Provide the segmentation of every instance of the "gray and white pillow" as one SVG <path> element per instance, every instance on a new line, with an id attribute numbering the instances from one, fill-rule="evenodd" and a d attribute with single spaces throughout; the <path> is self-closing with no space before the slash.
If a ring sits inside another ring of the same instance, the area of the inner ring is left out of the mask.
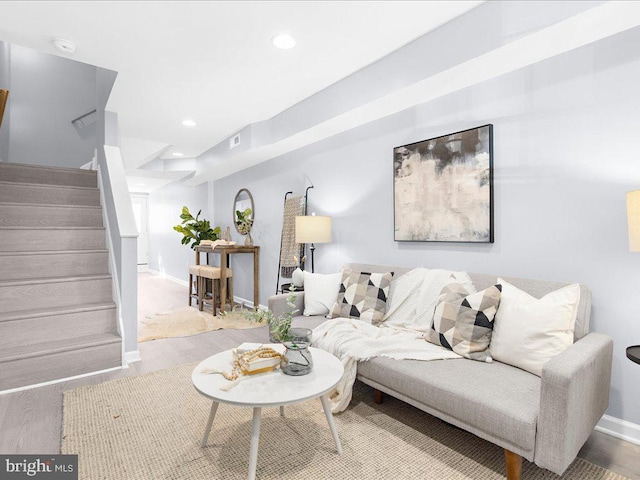
<path id="1" fill-rule="evenodd" d="M 345 268 L 342 275 L 342 280 L 339 290 L 337 300 L 333 306 L 327 318 L 335 318 L 339 317 L 356 318 L 376 325 L 381 322 L 385 313 L 393 272 L 382 273 L 356 272 Z"/>
<path id="2" fill-rule="evenodd" d="M 492 362 L 489 350 L 494 321 L 501 297 L 501 285 L 495 285 L 477 293 L 469 293 L 462 284 L 454 281 L 446 285 L 441 292 L 434 314 L 432 326 L 429 337 L 429 341 L 449 349 L 469 359 L 487 362 Z"/>

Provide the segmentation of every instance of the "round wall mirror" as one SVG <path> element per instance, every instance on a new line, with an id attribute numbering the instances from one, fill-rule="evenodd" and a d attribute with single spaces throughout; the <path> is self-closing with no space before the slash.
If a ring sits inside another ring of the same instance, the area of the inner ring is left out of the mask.
<path id="1" fill-rule="evenodd" d="M 243 188 L 244 189 L 239 190 L 235 197 L 233 209 L 233 217 L 235 227 L 239 234 L 246 235 L 250 233 L 253 224 L 255 210 L 253 199 L 251 194 L 248 190 Z"/>

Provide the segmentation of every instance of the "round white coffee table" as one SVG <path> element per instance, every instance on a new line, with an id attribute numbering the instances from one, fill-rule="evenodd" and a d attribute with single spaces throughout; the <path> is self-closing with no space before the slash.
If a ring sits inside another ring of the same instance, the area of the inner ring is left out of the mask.
<path id="1" fill-rule="evenodd" d="M 343 374 L 343 366 L 338 358 L 322 350 L 310 347 L 314 365 L 311 373 L 303 376 L 289 376 L 278 370 L 272 373 L 250 376 L 240 381 L 235 387 L 228 391 L 224 391 L 219 388 L 230 383 L 219 374 L 204 374 L 199 372 L 204 367 L 230 372 L 233 359 L 230 350 L 211 356 L 199 364 L 192 373 L 192 382 L 199 393 L 212 400 L 212 404 L 204 435 L 201 443 L 202 447 L 206 445 L 219 403 L 253 408 L 252 437 L 251 435 L 249 470 L 248 476 L 249 480 L 255 480 L 258 453 L 261 411 L 263 407 L 280 407 L 280 414 L 284 416 L 284 406 L 320 397 L 330 430 L 336 445 L 337 453 L 342 455 L 342 449 L 331 411 L 327 395 L 339 382 Z M 280 345 L 264 345 L 275 347 L 283 347 Z"/>

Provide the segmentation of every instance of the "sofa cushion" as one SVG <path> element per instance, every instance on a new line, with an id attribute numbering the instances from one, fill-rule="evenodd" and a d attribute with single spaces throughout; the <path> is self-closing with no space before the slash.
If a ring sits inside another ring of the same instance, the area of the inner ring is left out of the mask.
<path id="1" fill-rule="evenodd" d="M 465 359 L 427 361 L 399 360 L 377 357 L 369 361 L 358 363 L 358 375 L 385 386 L 418 403 L 430 407 L 433 414 L 443 413 L 444 420 L 469 428 L 472 433 L 507 448 L 512 447 L 531 460 L 533 456 L 539 407 L 541 381 L 539 377 L 519 369 L 496 362 L 490 363 L 476 362 Z"/>
<path id="2" fill-rule="evenodd" d="M 345 268 L 342 275 L 342 280 L 337 299 L 327 318 L 336 318 L 340 317 L 351 318 L 358 318 L 373 324 L 378 324 L 382 319 L 386 310 L 386 305 L 393 273 L 388 272 L 382 273 L 356 272 Z"/>
<path id="3" fill-rule="evenodd" d="M 452 281 L 443 288 L 434 312 L 433 321 L 429 334 L 429 340 L 436 345 L 440 345 L 472 360 L 490 362 L 492 359 L 488 352 L 493 326 L 494 318 L 500 302 L 501 286 L 495 285 L 479 292 L 470 293 L 460 282 Z"/>
<path id="4" fill-rule="evenodd" d="M 313 329 L 327 320 L 324 316 L 320 315 L 314 316 L 299 316 L 293 317 L 292 322 L 292 327 Z"/>
<path id="5" fill-rule="evenodd" d="M 501 303 L 495 318 L 494 332 L 490 347 L 491 355 L 495 360 L 518 367 L 540 376 L 544 364 L 573 344 L 576 315 L 580 297 L 580 289 L 576 283 L 551 292 L 538 299 L 499 278 L 498 282 L 503 286 Z"/>

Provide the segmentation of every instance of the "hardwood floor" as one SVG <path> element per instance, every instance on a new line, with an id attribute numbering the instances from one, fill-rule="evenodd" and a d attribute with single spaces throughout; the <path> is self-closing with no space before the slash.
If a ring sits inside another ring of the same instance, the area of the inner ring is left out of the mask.
<path id="1" fill-rule="evenodd" d="M 30 390 L 0 396 L 0 454 L 56 454 L 60 452 L 62 420 L 62 392 L 78 387 L 163 369 L 191 362 L 199 361 L 213 354 L 238 345 L 244 341 L 264 342 L 268 335 L 266 327 L 246 330 L 221 330 L 188 337 L 152 341 L 140 344 L 140 350 L 143 360 L 126 369 Z M 640 480 L 640 446 L 632 444 L 595 431 L 580 452 L 580 457 L 634 480 Z M 161 279 L 150 274 L 139 274 L 139 293 L 143 298 L 139 299 L 139 317 L 178 306 L 187 305 L 187 288 L 170 281 Z"/>

